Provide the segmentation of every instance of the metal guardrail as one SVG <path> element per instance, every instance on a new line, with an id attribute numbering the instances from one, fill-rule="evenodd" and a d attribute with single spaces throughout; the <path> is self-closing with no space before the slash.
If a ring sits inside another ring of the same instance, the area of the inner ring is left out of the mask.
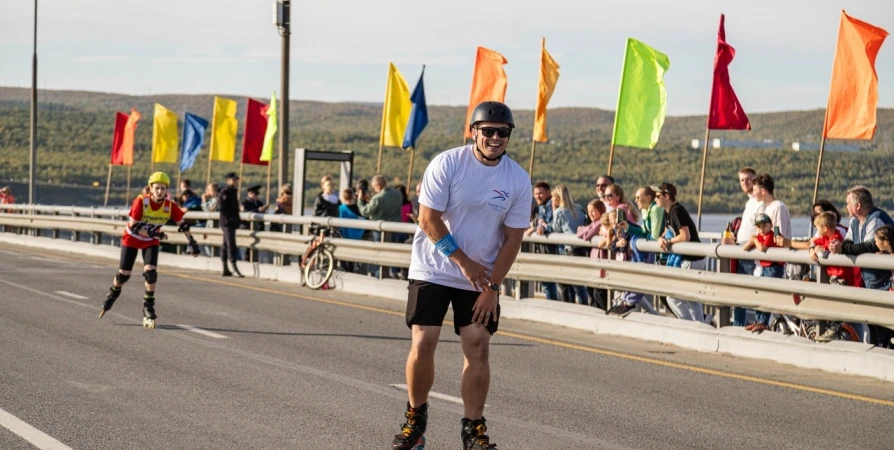
<path id="1" fill-rule="evenodd" d="M 626 262 L 576 257 L 521 253 L 510 270 L 509 278 L 521 280 L 553 281 L 561 283 L 639 292 L 683 298 L 721 307 L 738 306 L 813 319 L 854 321 L 894 327 L 894 296 L 887 292 L 823 284 L 745 276 L 707 271 L 687 270 Z M 121 219 L 127 215 L 128 210 L 30 205 L 4 205 L 0 217 L 0 225 L 41 230 L 65 230 L 120 236 L 125 226 Z M 342 260 L 398 267 L 409 267 L 411 247 L 403 244 L 344 239 L 331 239 L 336 248 L 335 257 Z M 756 259 L 805 264 L 812 264 L 806 251 L 771 249 L 764 253 L 742 250 L 739 246 L 705 243 L 679 243 L 671 247 L 674 253 L 726 260 L 731 259 Z M 416 225 L 389 222 L 302 216 L 244 213 L 240 216 L 245 221 L 292 225 L 318 224 L 327 226 L 412 234 L 416 231 Z M 237 230 L 237 247 L 302 256 L 312 236 L 295 233 Z M 833 255 L 820 261 L 825 265 L 894 269 L 894 257 L 887 255 L 862 255 L 858 257 Z M 529 236 L 525 242 L 572 245 L 590 247 L 597 245 L 599 238 L 584 242 L 572 235 L 555 233 L 549 236 Z M 222 239 L 220 229 L 194 227 L 192 232 L 201 245 L 219 246 Z M 656 242 L 638 241 L 637 247 L 640 251 L 661 253 Z M 185 238 L 172 227 L 167 227 L 170 244 L 185 244 Z M 217 220 L 218 214 L 189 212 L 185 217 L 197 220 Z M 21 214 L 7 213 L 11 209 Z"/>

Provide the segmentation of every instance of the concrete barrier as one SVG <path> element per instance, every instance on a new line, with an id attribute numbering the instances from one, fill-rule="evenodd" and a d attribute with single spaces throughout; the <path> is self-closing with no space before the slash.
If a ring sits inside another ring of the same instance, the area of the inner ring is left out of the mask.
<path id="1" fill-rule="evenodd" d="M 758 335 L 745 331 L 740 327 L 725 327 L 717 329 L 707 324 L 639 313 L 633 313 L 624 318 L 606 315 L 600 310 L 587 306 L 537 299 L 516 300 L 510 297 L 501 296 L 502 318 L 544 323 L 601 334 L 608 334 L 668 344 L 701 352 L 720 353 L 749 358 L 768 360 L 800 367 L 840 373 L 861 375 L 894 382 L 894 351 L 859 343 L 835 341 L 827 343 L 816 343 L 805 338 L 768 332 Z M 337 272 L 329 282 L 333 288 L 360 295 L 375 296 L 405 302 L 407 298 L 407 282 L 393 279 L 380 280 L 362 275 Z M 0 242 L 29 247 L 118 260 L 120 248 L 47 238 L 0 233 Z M 241 263 L 242 273 L 262 279 L 299 284 L 301 276 L 297 266 Z M 179 268 L 194 270 L 219 272 L 221 268 L 219 259 L 184 255 L 165 254 L 159 263 L 161 269 Z"/>

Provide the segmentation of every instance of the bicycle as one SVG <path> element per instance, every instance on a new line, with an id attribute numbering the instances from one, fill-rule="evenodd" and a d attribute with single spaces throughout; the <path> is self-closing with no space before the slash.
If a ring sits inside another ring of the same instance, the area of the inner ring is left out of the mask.
<path id="1" fill-rule="evenodd" d="M 306 251 L 300 262 L 300 267 L 303 274 L 301 285 L 317 290 L 326 285 L 333 274 L 336 262 L 334 255 L 335 245 L 331 243 L 330 239 L 340 237 L 340 232 L 335 228 L 316 225 L 311 226 L 310 233 L 314 234 L 314 239 L 310 242 Z"/>

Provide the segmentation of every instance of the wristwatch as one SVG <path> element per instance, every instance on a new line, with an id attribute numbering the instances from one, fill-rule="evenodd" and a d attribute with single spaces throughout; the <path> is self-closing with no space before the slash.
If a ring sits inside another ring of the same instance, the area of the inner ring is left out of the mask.
<path id="1" fill-rule="evenodd" d="M 500 291 L 500 285 L 495 283 L 493 283 L 488 286 L 490 290 L 498 292 Z"/>

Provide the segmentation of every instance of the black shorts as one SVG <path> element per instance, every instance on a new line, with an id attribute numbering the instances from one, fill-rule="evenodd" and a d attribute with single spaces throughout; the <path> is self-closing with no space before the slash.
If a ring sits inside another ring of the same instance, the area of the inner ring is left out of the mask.
<path id="1" fill-rule="evenodd" d="M 137 253 L 141 250 L 136 248 L 122 245 L 119 266 L 119 270 L 128 271 L 132 270 L 136 259 Z M 160 246 L 155 245 L 142 250 L 142 256 L 144 264 L 145 265 L 157 266 Z"/>
<path id="2" fill-rule="evenodd" d="M 472 309 L 479 296 L 480 292 L 449 287 L 429 282 L 410 279 L 408 289 L 409 293 L 406 314 L 406 324 L 410 329 L 413 325 L 430 326 L 442 326 L 449 307 L 452 303 L 454 314 L 454 332 L 459 336 L 461 328 L 472 324 L 473 313 Z M 500 308 L 498 303 L 496 311 L 496 317 L 491 317 L 485 326 L 491 335 L 497 331 Z"/>

